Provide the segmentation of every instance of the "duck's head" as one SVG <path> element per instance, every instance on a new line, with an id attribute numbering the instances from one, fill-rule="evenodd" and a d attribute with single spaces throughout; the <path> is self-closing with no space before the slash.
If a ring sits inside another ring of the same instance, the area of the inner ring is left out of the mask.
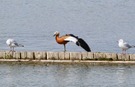
<path id="1" fill-rule="evenodd" d="M 54 32 L 54 35 L 52 36 L 56 36 L 59 35 L 59 32 L 58 31 Z"/>

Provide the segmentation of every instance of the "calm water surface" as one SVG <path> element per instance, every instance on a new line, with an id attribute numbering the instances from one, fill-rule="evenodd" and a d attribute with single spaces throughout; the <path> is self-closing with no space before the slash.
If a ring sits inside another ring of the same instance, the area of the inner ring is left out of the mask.
<path id="1" fill-rule="evenodd" d="M 72 33 L 78 36 L 83 38 L 91 47 L 92 51 L 97 52 L 116 52 L 120 53 L 122 51 L 118 48 L 116 40 L 122 38 L 134 46 L 135 44 L 135 0 L 0 0 L 0 50 L 7 50 L 9 49 L 5 43 L 8 38 L 13 38 L 17 40 L 17 41 L 25 46 L 24 48 L 16 48 L 17 51 L 63 51 L 63 46 L 57 44 L 54 39 L 53 34 L 56 30 L 57 31 L 61 32 L 61 35 L 69 33 Z M 50 65 L 36 65 L 14 64 L 0 64 L 0 87 L 134 87 L 135 85 L 134 80 L 135 82 L 135 66 L 125 66 L 121 65 L 117 66 L 104 66 L 78 65 L 64 65 L 60 64 Z M 85 51 L 79 47 L 72 43 L 67 44 L 67 51 Z M 135 49 L 130 49 L 127 53 L 135 53 Z"/>
<path id="2" fill-rule="evenodd" d="M 5 64 L 0 64 L 0 87 L 134 87 L 135 85 L 134 80 L 135 82 L 135 65 L 98 65 L 80 64 L 39 64 L 41 65 L 33 64 L 20 64 L 22 63 L 7 64 L 3 63 Z"/>
<path id="3" fill-rule="evenodd" d="M 92 51 L 105 52 L 121 52 L 121 51 L 118 47 L 116 41 L 121 38 L 133 45 L 135 45 L 135 33 L 134 35 L 135 29 L 134 27 L 135 23 L 135 0 L 0 0 L 0 10 L 1 8 L 0 17 L 0 50 L 6 50 L 10 49 L 6 46 L 5 41 L 9 38 L 13 38 L 17 40 L 19 42 L 25 45 L 25 47 L 23 48 L 18 48 L 15 50 L 36 51 L 34 50 L 45 51 L 63 51 L 63 46 L 58 45 L 55 41 L 53 34 L 56 30 L 57 31 L 61 32 L 61 35 L 69 33 L 72 33 L 78 36 L 83 38 L 90 46 L 92 50 Z M 67 46 L 67 50 L 70 51 L 84 51 L 82 48 L 78 47 L 74 44 L 70 42 Z M 135 49 L 131 49 L 128 53 L 134 53 Z"/>

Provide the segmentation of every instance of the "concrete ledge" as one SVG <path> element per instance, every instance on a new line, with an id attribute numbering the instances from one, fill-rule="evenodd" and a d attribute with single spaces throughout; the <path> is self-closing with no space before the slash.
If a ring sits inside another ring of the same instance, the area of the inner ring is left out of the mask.
<path id="1" fill-rule="evenodd" d="M 61 61 L 83 61 L 81 62 L 85 61 L 89 62 L 90 61 L 110 61 L 108 62 L 113 61 L 133 61 L 134 63 L 135 59 L 135 54 L 125 54 L 109 53 L 93 52 L 44 52 L 40 51 L 30 52 L 23 51 L 25 52 L 12 52 L 4 51 L 0 51 L 0 59 L 8 59 L 6 60 L 10 59 L 9 60 L 13 59 L 26 60 L 36 60 L 40 61 L 38 60 L 47 61 L 54 61 L 52 60 L 58 61 L 56 60 Z"/>
<path id="2" fill-rule="evenodd" d="M 27 52 L 21 52 L 21 59 L 27 59 Z"/>
<path id="3" fill-rule="evenodd" d="M 33 63 L 63 63 L 61 64 L 68 63 L 81 63 L 94 64 L 94 65 L 97 64 L 97 65 L 104 64 L 135 64 L 135 61 L 90 61 L 84 60 L 86 61 L 82 60 L 73 60 L 75 61 L 71 60 L 36 60 L 22 59 L 21 60 L 15 59 L 0 59 L 0 62 L 20 62 Z"/>
<path id="4" fill-rule="evenodd" d="M 70 52 L 70 60 L 81 60 L 82 58 L 82 56 L 80 52 Z"/>
<path id="5" fill-rule="evenodd" d="M 35 58 L 35 59 L 40 60 L 41 59 L 45 59 L 46 61 L 47 57 L 46 54 L 47 56 L 46 52 L 41 52 L 37 51 L 39 52 L 34 52 Z"/>
<path id="6" fill-rule="evenodd" d="M 59 53 L 57 52 L 47 52 L 47 60 L 59 60 Z"/>

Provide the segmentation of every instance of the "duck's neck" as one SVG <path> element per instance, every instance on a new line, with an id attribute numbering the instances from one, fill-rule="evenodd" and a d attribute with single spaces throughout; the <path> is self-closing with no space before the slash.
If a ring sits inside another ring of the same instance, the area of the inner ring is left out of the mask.
<path id="1" fill-rule="evenodd" d="M 59 38 L 59 34 L 57 35 L 56 35 L 55 39 L 57 40 Z"/>

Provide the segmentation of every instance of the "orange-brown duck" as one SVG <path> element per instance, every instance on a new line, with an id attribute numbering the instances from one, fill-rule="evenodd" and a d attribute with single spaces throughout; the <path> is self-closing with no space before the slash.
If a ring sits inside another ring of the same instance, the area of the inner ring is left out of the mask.
<path id="1" fill-rule="evenodd" d="M 80 46 L 88 52 L 91 52 L 91 50 L 87 43 L 81 38 L 77 38 L 79 37 L 72 34 L 67 34 L 60 37 L 59 34 L 60 36 L 60 34 L 57 30 L 54 34 L 56 41 L 58 44 L 63 44 L 64 46 L 64 53 L 66 50 L 66 45 L 68 42 L 72 42 L 76 43 L 77 46 Z"/>

